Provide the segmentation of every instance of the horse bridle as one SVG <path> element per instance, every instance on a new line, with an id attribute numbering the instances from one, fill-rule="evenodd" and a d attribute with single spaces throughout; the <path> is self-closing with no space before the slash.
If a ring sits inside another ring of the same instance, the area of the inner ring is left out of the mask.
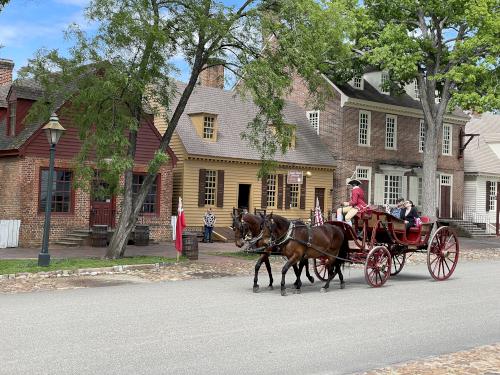
<path id="1" fill-rule="evenodd" d="M 261 222 L 260 227 L 261 230 L 259 234 L 255 237 L 252 236 L 251 233 L 248 223 L 242 218 L 238 221 L 235 217 L 233 225 L 233 231 L 234 229 L 234 225 L 237 221 L 238 223 L 237 229 L 239 230 L 241 239 L 249 244 L 249 247 L 253 246 L 256 243 L 262 238 L 263 234 L 263 226 L 264 222 Z"/>

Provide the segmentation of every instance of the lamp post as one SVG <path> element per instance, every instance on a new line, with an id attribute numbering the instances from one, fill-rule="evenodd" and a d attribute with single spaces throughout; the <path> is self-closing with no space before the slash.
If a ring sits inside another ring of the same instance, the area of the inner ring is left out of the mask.
<path id="1" fill-rule="evenodd" d="M 45 204 L 45 216 L 43 238 L 41 251 L 38 256 L 38 266 L 48 266 L 50 263 L 50 255 L 48 252 L 48 246 L 50 231 L 51 210 L 52 202 L 53 173 L 54 169 L 55 147 L 59 140 L 65 130 L 59 122 L 57 115 L 53 113 L 50 118 L 49 122 L 43 127 L 50 145 L 50 150 L 49 169 L 47 183 L 47 194 Z"/>

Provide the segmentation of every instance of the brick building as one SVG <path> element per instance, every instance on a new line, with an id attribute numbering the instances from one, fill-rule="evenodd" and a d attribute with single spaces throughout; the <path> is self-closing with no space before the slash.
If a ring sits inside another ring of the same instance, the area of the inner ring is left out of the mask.
<path id="1" fill-rule="evenodd" d="M 46 123 L 26 123 L 25 118 L 31 106 L 42 94 L 40 87 L 33 81 L 12 82 L 12 71 L 14 64 L 9 60 L 0 60 L 0 219 L 21 219 L 19 246 L 31 246 L 41 243 L 43 229 L 49 159 L 49 146 L 45 135 L 41 129 Z M 113 227 L 120 212 L 121 196 L 97 197 L 93 194 L 76 188 L 74 178 L 74 159 L 80 148 L 78 130 L 74 125 L 68 111 L 62 111 L 68 104 L 62 101 L 55 110 L 59 116 L 60 122 L 66 130 L 56 148 L 53 199 L 52 197 L 51 241 L 59 239 L 76 229 L 88 229 L 90 224 L 104 224 Z M 161 168 L 155 184 L 147 198 L 143 208 L 142 223 L 150 225 L 152 239 L 165 240 L 171 238 L 171 226 L 172 178 L 176 157 L 169 148 L 170 162 Z M 153 124 L 152 114 L 144 118 L 139 130 L 134 170 L 134 188 L 138 188 L 147 169 L 148 162 L 153 156 L 162 138 Z"/>
<path id="2" fill-rule="evenodd" d="M 382 83 L 389 78 L 385 72 L 373 71 L 342 85 L 336 84 L 324 76 L 325 88 L 333 95 L 321 110 L 315 108 L 305 84 L 299 77 L 295 77 L 293 89 L 289 99 L 301 105 L 306 112 L 312 126 L 325 144 L 337 162 L 334 179 L 334 187 L 332 200 L 335 207 L 346 200 L 345 182 L 347 178 L 355 177 L 362 181 L 370 204 L 394 204 L 397 197 L 402 196 L 410 199 L 419 207 L 422 203 L 422 179 L 423 145 L 425 129 L 423 125 L 423 114 L 415 85 L 408 85 L 402 95 L 392 95 L 382 89 Z M 437 187 L 437 200 L 440 217 L 450 217 L 453 213 L 453 204 L 457 207 L 463 206 L 464 160 L 460 152 L 461 138 L 468 117 L 458 110 L 445 116 L 443 132 L 440 136 Z"/>

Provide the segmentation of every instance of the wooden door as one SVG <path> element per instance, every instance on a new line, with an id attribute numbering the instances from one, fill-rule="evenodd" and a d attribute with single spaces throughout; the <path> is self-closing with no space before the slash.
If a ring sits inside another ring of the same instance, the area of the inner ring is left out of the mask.
<path id="1" fill-rule="evenodd" d="M 447 185 L 441 185 L 440 204 L 440 212 L 439 217 L 444 218 L 450 218 L 451 216 L 451 186 Z"/>
<path id="2" fill-rule="evenodd" d="M 115 199 L 110 194 L 102 192 L 108 187 L 106 183 L 102 181 L 97 181 L 95 180 L 93 184 L 91 195 L 91 203 L 90 222 L 90 226 L 95 225 L 107 225 L 112 228 L 115 226 L 115 216 L 116 212 L 115 207 Z"/>
<path id="3" fill-rule="evenodd" d="M 324 208 L 325 190 L 324 188 L 315 188 L 314 205 L 315 208 L 316 206 L 316 199 L 317 197 L 319 201 L 319 205 L 323 214 L 324 215 L 325 215 Z"/>

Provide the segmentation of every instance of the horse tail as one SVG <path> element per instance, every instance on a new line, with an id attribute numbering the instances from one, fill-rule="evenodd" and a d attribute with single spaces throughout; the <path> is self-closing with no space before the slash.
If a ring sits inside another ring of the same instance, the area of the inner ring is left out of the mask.
<path id="1" fill-rule="evenodd" d="M 342 268 L 343 270 L 345 265 L 345 261 L 344 259 L 347 259 L 349 250 L 349 245 L 347 236 L 344 235 L 344 237 L 339 254 L 339 257 L 343 259 L 340 260 L 339 260 L 342 266 Z"/>

